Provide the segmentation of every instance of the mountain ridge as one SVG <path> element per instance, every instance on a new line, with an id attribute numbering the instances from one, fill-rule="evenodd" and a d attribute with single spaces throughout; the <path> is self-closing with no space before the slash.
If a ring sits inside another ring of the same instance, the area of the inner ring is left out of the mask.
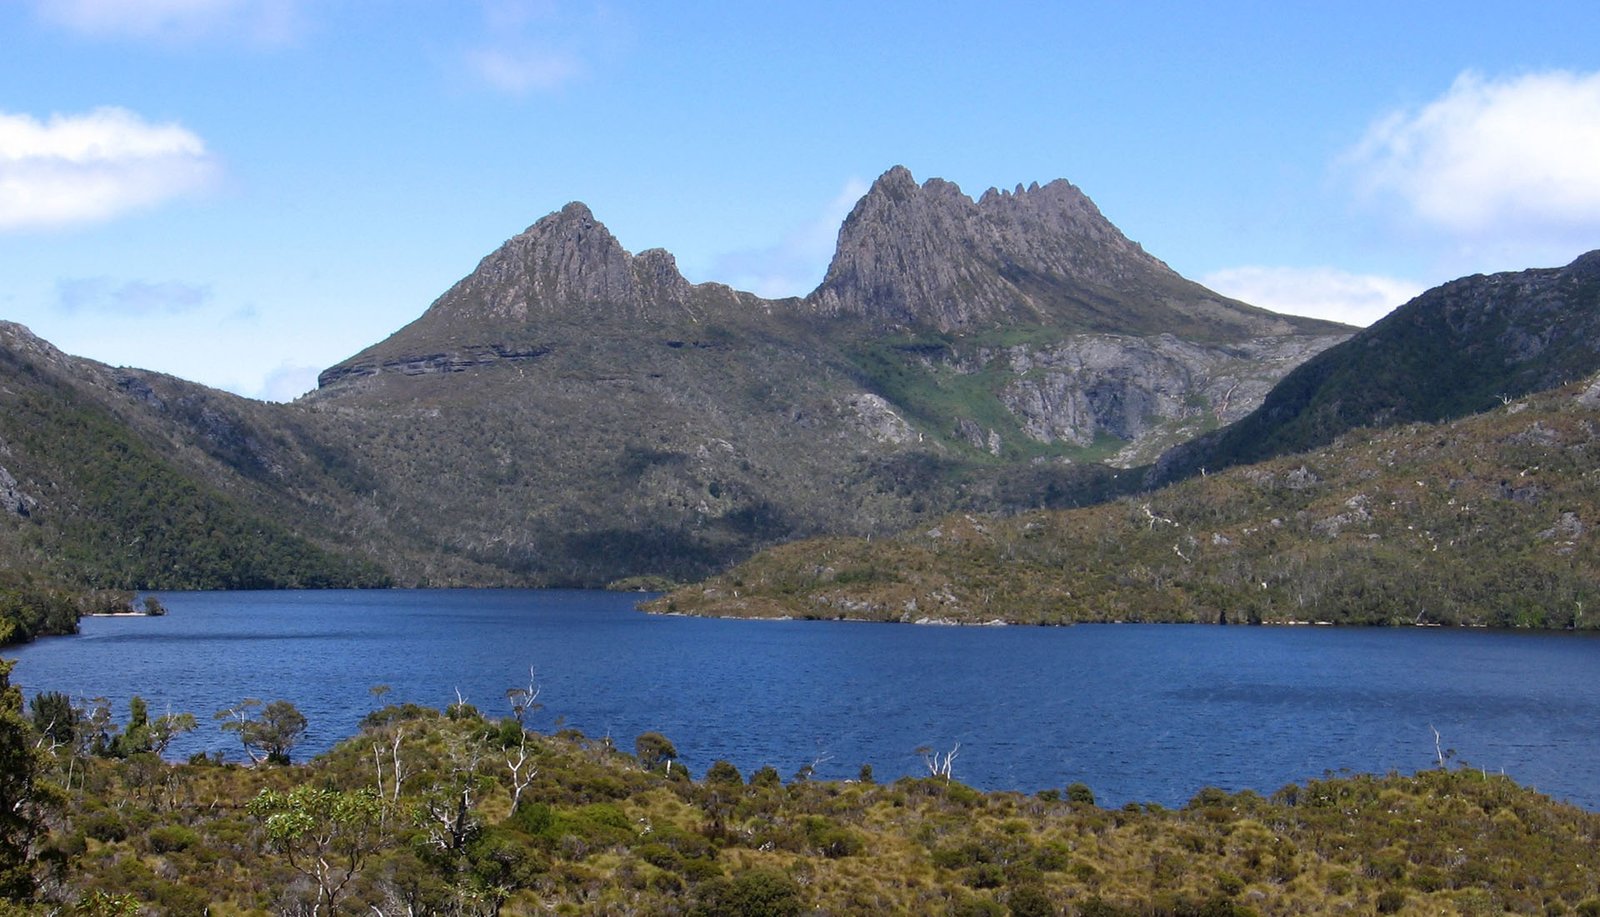
<path id="1" fill-rule="evenodd" d="M 506 241 L 406 327 L 319 374 L 319 390 L 382 372 L 452 372 L 496 362 L 538 359 L 548 351 L 535 329 L 546 325 L 640 323 L 688 329 L 709 323 L 803 325 L 858 337 L 902 333 L 968 334 L 1019 327 L 1048 327 L 1071 333 L 1170 334 L 1215 344 L 1298 334 L 1335 337 L 1355 330 L 1334 322 L 1274 314 L 1222 296 L 1182 277 L 1123 235 L 1079 189 L 1062 179 L 1009 192 L 991 189 L 975 201 L 954 184 L 934 177 L 919 185 L 906 167 L 894 166 L 877 179 L 844 220 L 827 274 L 815 290 L 802 297 L 767 299 L 712 281 L 693 285 L 678 271 L 674 255 L 658 247 L 630 254 L 584 203 L 572 201 Z"/>
<path id="2" fill-rule="evenodd" d="M 1580 256 L 1566 266 L 1466 276 L 1427 290 L 1343 343 L 1325 350 L 1286 375 L 1255 411 L 1231 426 L 1184 443 L 1162 456 L 1151 473 L 1150 484 L 1168 482 L 1207 467 L 1215 469 L 1317 447 L 1356 427 L 1451 419 L 1491 408 L 1510 399 L 1569 382 L 1600 370 L 1600 249 Z"/>
<path id="3" fill-rule="evenodd" d="M 690 284 L 664 249 L 630 254 L 585 205 L 573 201 L 500 245 L 411 322 L 323 373 L 319 389 L 291 405 L 258 405 L 148 372 L 120 369 L 121 383 L 94 387 L 98 402 L 181 462 L 176 467 L 353 561 L 378 565 L 398 584 L 594 586 L 641 578 L 695 579 L 784 540 L 820 534 L 885 535 L 954 509 L 1004 512 L 1098 501 L 1138 482 L 1124 472 L 1169 446 L 1248 412 L 1283 373 L 1352 330 L 1314 320 L 1275 316 L 1223 298 L 1179 277 L 1119 233 L 1082 194 L 1065 181 L 970 199 L 951 184 L 894 169 L 864 198 L 863 215 L 892 195 L 924 201 L 923 216 L 961 230 L 948 244 L 890 219 L 886 252 L 899 232 L 932 245 L 912 265 L 944 260 L 973 286 L 970 315 L 941 331 L 941 306 L 884 261 L 856 261 L 866 289 L 909 291 L 920 318 L 901 322 L 835 280 L 814 296 L 769 300 L 716 283 Z M 840 227 L 844 260 L 862 234 L 884 236 L 865 214 Z M 18 474 L 18 491 L 37 497 L 35 481 Z"/>

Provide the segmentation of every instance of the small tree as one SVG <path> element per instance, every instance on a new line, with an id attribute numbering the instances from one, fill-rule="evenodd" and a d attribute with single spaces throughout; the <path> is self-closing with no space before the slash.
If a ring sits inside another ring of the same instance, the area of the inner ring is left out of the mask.
<path id="1" fill-rule="evenodd" d="M 542 689 L 536 682 L 534 671 L 530 666 L 527 686 L 514 687 L 507 690 L 506 695 L 512 710 L 513 716 L 518 725 L 525 727 L 527 715 L 543 708 L 537 701 Z"/>
<path id="2" fill-rule="evenodd" d="M 31 708 L 32 721 L 36 730 L 53 746 L 71 745 L 75 739 L 79 713 L 66 694 L 59 692 L 44 692 L 35 695 Z"/>
<path id="3" fill-rule="evenodd" d="M 742 775 L 736 766 L 728 761 L 719 759 L 713 763 L 706 773 L 704 782 L 709 785 L 743 786 L 744 782 Z"/>
<path id="4" fill-rule="evenodd" d="M 285 700 L 276 700 L 265 706 L 259 715 L 252 717 L 249 713 L 262 704 L 258 699 L 248 698 L 239 704 L 218 712 L 214 718 L 222 722 L 221 729 L 237 733 L 246 752 L 257 763 L 290 763 L 290 752 L 303 739 L 307 726 L 307 720 L 293 704 Z"/>
<path id="5" fill-rule="evenodd" d="M 961 744 L 957 742 L 950 751 L 941 755 L 930 746 L 921 746 L 916 749 L 916 753 L 921 757 L 931 777 L 941 777 L 948 782 L 952 777 L 953 760 L 957 757 Z"/>
<path id="6" fill-rule="evenodd" d="M 130 716 L 127 725 L 111 744 L 110 753 L 115 757 L 127 758 L 137 754 L 151 751 L 153 747 L 147 704 L 140 696 L 136 695 L 130 699 Z"/>
<path id="7" fill-rule="evenodd" d="M 270 844 L 283 852 L 292 868 L 318 883 L 318 912 L 334 915 L 339 896 L 382 843 L 377 827 L 380 823 L 381 803 L 372 789 L 348 792 L 319 789 L 302 785 L 286 793 L 264 789 L 248 806 L 249 814 L 263 820 Z"/>
<path id="8" fill-rule="evenodd" d="M 152 750 L 159 756 L 164 756 L 170 743 L 178 736 L 194 730 L 198 724 L 195 716 L 191 713 L 185 712 L 174 714 L 169 712 L 159 717 L 149 725 L 149 733 Z"/>
<path id="9" fill-rule="evenodd" d="M 644 733 L 638 736 L 635 743 L 636 757 L 640 766 L 647 770 L 654 770 L 667 766 L 679 756 L 672 743 L 662 734 L 653 731 Z"/>

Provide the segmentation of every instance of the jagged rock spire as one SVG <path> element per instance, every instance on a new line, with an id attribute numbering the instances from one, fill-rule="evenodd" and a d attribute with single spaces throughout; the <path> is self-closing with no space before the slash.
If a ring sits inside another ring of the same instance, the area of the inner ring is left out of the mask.
<path id="1" fill-rule="evenodd" d="M 1079 189 L 1063 179 L 1007 191 L 991 189 L 975 201 L 953 183 L 936 178 L 919 185 L 907 169 L 897 165 L 879 178 L 846 219 L 826 279 L 807 301 L 822 314 L 860 317 L 879 326 L 961 331 L 996 325 L 1035 324 L 1095 331 L 1192 333 L 1207 323 L 1226 334 L 1285 333 L 1289 328 L 1266 313 L 1230 301 L 1184 279 L 1122 234 Z"/>
<path id="2" fill-rule="evenodd" d="M 574 202 L 540 220 L 482 260 L 476 270 L 440 298 L 433 309 L 452 317 L 524 321 L 543 315 L 571 315 L 572 311 L 600 307 L 611 313 L 641 317 L 685 307 L 693 287 L 679 272 L 672 254 L 656 248 L 636 256 L 627 252 L 584 203 Z"/>

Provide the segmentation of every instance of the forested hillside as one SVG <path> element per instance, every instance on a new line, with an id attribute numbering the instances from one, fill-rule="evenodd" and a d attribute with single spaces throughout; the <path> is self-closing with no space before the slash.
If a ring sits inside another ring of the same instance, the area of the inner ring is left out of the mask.
<path id="1" fill-rule="evenodd" d="M 820 539 L 784 545 L 703 584 L 677 591 L 647 607 L 679 613 L 913 621 L 1063 623 L 1086 621 L 1182 621 L 1236 623 L 1454 624 L 1589 629 L 1600 627 L 1600 563 L 1593 528 L 1600 515 L 1600 383 L 1599 377 L 1453 422 L 1350 431 L 1326 448 L 1216 473 L 1094 507 L 997 517 L 960 514 L 891 539 Z"/>

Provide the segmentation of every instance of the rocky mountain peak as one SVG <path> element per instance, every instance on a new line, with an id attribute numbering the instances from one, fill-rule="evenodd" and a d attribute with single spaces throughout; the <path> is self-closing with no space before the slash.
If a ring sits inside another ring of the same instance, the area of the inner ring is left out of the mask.
<path id="1" fill-rule="evenodd" d="M 572 202 L 534 223 L 481 260 L 476 269 L 436 300 L 422 316 L 384 341 L 321 373 L 318 387 L 326 389 L 342 381 L 390 373 L 413 375 L 459 372 L 490 364 L 537 359 L 548 353 L 557 327 L 589 329 L 602 325 L 628 327 L 636 323 L 698 321 L 709 300 L 718 304 L 738 298 L 723 287 L 709 293 L 689 283 L 679 271 L 674 256 L 660 248 L 631 255 L 582 202 Z"/>
<path id="2" fill-rule="evenodd" d="M 1101 331 L 1183 331 L 1186 322 L 1247 325 L 1255 333 L 1285 333 L 1289 328 L 1272 329 L 1264 313 L 1234 304 L 1184 279 L 1121 233 L 1080 190 L 1064 179 L 1005 191 L 992 188 L 975 201 L 953 183 L 936 177 L 919 185 L 908 169 L 897 165 L 878 178 L 845 220 L 827 277 L 807 302 L 823 314 L 854 316 L 891 328 L 929 327 L 946 332 L 1017 323 L 1051 325 Z"/>
<path id="3" fill-rule="evenodd" d="M 440 298 L 433 309 L 452 317 L 524 322 L 540 317 L 567 317 L 593 308 L 642 317 L 662 308 L 681 307 L 691 290 L 670 255 L 657 249 L 638 257 L 629 254 L 584 203 L 574 202 L 540 220 L 482 260 L 475 271 Z"/>

